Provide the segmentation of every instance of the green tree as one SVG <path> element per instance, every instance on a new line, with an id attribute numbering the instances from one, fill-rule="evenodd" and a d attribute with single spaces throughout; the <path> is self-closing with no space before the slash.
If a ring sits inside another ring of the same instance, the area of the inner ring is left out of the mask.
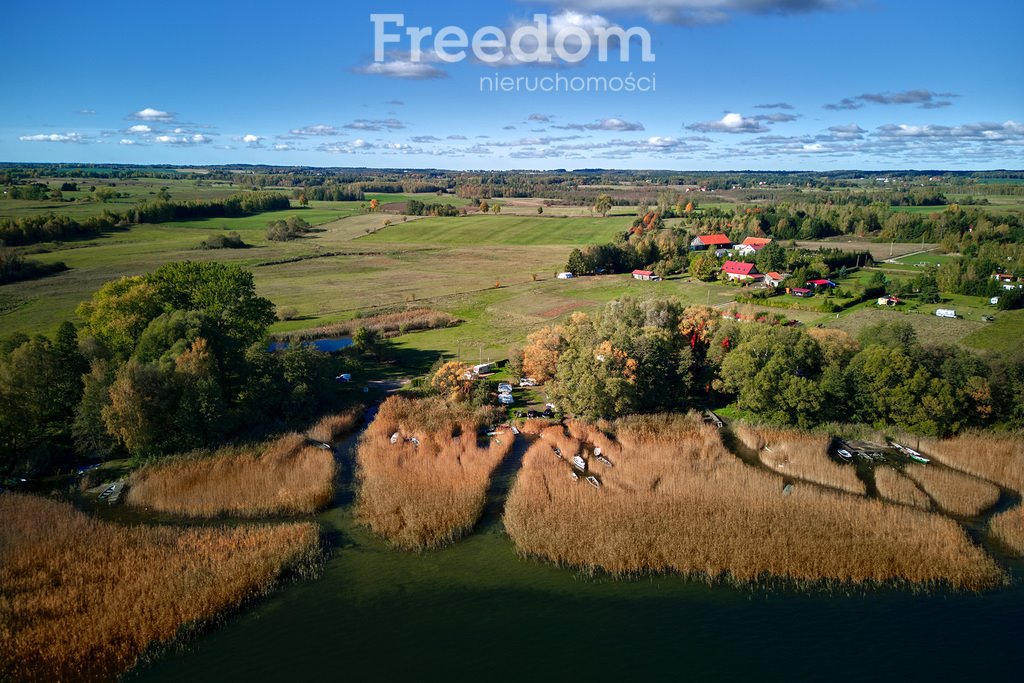
<path id="1" fill-rule="evenodd" d="M 586 259 L 580 249 L 574 248 L 571 252 L 566 266 L 566 270 L 576 275 L 587 275 L 593 272 Z"/>
<path id="2" fill-rule="evenodd" d="M 606 217 L 612 206 L 612 200 L 610 196 L 606 194 L 599 195 L 595 201 L 594 208 L 597 213 L 601 214 L 602 217 Z"/>
<path id="3" fill-rule="evenodd" d="M 717 279 L 720 271 L 720 265 L 718 260 L 712 252 L 705 251 L 700 253 L 690 261 L 689 268 L 690 276 L 701 281 L 709 282 Z"/>

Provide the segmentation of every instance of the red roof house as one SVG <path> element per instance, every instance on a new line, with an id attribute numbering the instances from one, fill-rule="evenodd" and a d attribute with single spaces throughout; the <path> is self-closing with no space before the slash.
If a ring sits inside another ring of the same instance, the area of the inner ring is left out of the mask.
<path id="1" fill-rule="evenodd" d="M 732 261 L 726 261 L 723 265 L 721 270 L 724 272 L 729 280 L 750 280 L 759 279 L 763 276 L 757 272 L 755 264 Z"/>
<path id="2" fill-rule="evenodd" d="M 636 269 L 632 273 L 632 278 L 640 280 L 652 280 L 656 279 L 655 273 L 653 271 Z"/>
<path id="3" fill-rule="evenodd" d="M 712 235 L 705 235 L 696 237 L 691 243 L 691 250 L 704 250 L 710 248 L 718 249 L 731 247 L 732 243 L 730 239 L 724 234 L 716 234 Z"/>

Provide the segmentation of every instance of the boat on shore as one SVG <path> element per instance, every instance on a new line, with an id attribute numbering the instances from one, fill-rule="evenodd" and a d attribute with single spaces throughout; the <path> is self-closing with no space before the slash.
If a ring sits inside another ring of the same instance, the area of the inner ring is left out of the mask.
<path id="1" fill-rule="evenodd" d="M 842 460 L 847 461 L 853 461 L 853 454 L 848 451 L 849 450 L 843 449 L 838 449 L 837 454 Z"/>
<path id="2" fill-rule="evenodd" d="M 572 460 L 573 466 L 581 472 L 584 472 L 586 469 L 586 461 L 579 455 L 575 455 Z"/>
<path id="3" fill-rule="evenodd" d="M 561 450 L 557 447 L 553 447 L 553 451 L 556 456 L 560 459 L 563 459 L 563 455 Z"/>
<path id="4" fill-rule="evenodd" d="M 586 482 L 599 489 L 602 485 L 600 481 L 595 476 L 591 475 L 586 477 Z"/>
<path id="5" fill-rule="evenodd" d="M 595 454 L 595 459 L 599 462 L 609 467 L 614 467 L 614 464 L 608 459 L 604 456 L 600 454 Z"/>
<path id="6" fill-rule="evenodd" d="M 570 474 L 572 478 L 575 482 L 579 480 L 579 474 L 577 474 L 577 472 L 570 470 Z"/>

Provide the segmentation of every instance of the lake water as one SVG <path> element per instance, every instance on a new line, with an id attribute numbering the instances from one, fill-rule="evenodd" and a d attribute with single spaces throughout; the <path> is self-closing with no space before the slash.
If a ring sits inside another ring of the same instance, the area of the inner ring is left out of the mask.
<path id="1" fill-rule="evenodd" d="M 339 447 L 346 470 L 335 507 L 317 517 L 332 550 L 320 579 L 289 584 L 208 632 L 132 674 L 130 680 L 152 681 L 431 680 L 523 680 L 741 680 L 834 681 L 1016 679 L 1024 662 L 1024 562 L 1006 561 L 1014 581 L 1010 587 L 980 594 L 919 594 L 903 589 L 803 592 L 779 588 L 739 588 L 663 576 L 627 581 L 591 577 L 518 556 L 500 524 L 500 497 L 514 475 L 515 466 L 503 466 L 478 531 L 446 549 L 423 553 L 397 552 L 356 524 L 352 516 L 351 460 L 354 438 Z"/>
<path id="2" fill-rule="evenodd" d="M 334 352 L 342 350 L 352 345 L 353 341 L 351 337 L 339 337 L 304 341 L 303 345 L 312 346 L 321 352 Z M 269 346 L 269 351 L 280 351 L 288 348 L 289 342 L 272 342 Z"/>

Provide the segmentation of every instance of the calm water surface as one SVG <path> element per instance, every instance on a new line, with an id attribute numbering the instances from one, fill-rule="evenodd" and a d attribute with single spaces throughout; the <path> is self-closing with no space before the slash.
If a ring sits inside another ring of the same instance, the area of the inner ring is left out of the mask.
<path id="1" fill-rule="evenodd" d="M 494 499 L 477 532 L 448 549 L 420 554 L 395 551 L 354 523 L 351 513 L 351 481 L 344 481 L 337 506 L 318 518 L 333 550 L 320 579 L 288 585 L 204 635 L 133 673 L 131 681 L 248 681 L 408 679 L 457 680 L 476 677 L 487 680 L 635 680 L 913 680 L 951 681 L 973 679 L 1018 680 L 1024 660 L 1024 565 L 1011 562 L 1012 586 L 982 594 L 919 594 L 897 589 L 805 593 L 791 590 L 713 586 L 669 576 L 630 581 L 596 579 L 517 556 L 501 527 Z M 509 466 L 491 498 L 499 496 L 516 469 Z M 340 447 L 349 473 L 353 439 Z"/>

